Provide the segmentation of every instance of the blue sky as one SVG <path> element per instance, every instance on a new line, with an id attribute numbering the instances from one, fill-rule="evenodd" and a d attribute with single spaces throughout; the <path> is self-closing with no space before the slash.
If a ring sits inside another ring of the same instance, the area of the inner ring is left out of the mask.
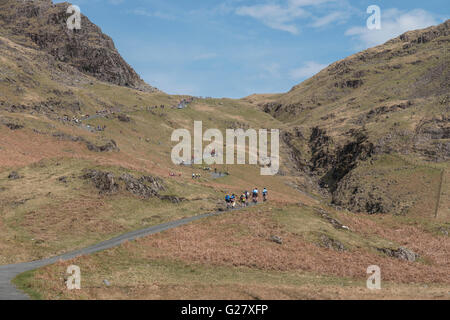
<path id="1" fill-rule="evenodd" d="M 79 0 L 70 2 L 80 7 L 82 13 L 86 15 L 114 40 L 117 48 L 124 58 L 140 75 L 146 82 L 170 94 L 186 94 L 201 96 L 240 98 L 255 93 L 269 93 L 286 92 L 292 87 L 313 75 L 329 64 L 361 50 L 382 43 L 408 30 L 421 28 L 441 23 L 450 17 L 449 0 L 406 1 L 399 0 L 240 0 Z M 369 30 L 365 24 L 370 15 L 366 11 L 369 5 L 378 5 L 381 9 L 381 30 Z"/>

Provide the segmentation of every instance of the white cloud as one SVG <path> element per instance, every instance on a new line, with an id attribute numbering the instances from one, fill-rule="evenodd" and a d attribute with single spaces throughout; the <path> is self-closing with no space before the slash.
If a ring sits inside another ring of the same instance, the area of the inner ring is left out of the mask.
<path id="1" fill-rule="evenodd" d="M 274 29 L 285 31 L 294 34 L 298 34 L 299 31 L 296 25 L 292 23 L 295 19 L 307 15 L 306 11 L 298 7 L 292 8 L 286 7 L 282 7 L 278 5 L 267 4 L 263 5 L 247 6 L 239 7 L 236 11 L 237 14 L 243 16 L 249 16 L 256 19 L 262 21 L 266 25 Z"/>
<path id="2" fill-rule="evenodd" d="M 291 70 L 290 75 L 292 79 L 297 80 L 298 80 L 311 77 L 327 67 L 327 65 L 325 64 L 321 64 L 313 61 L 309 61 L 305 63 L 304 62 L 304 66 L 293 70 Z"/>
<path id="3" fill-rule="evenodd" d="M 271 3 L 248 6 L 242 6 L 237 8 L 234 12 L 238 15 L 251 17 L 260 21 L 269 27 L 274 29 L 288 32 L 292 34 L 298 34 L 300 31 L 296 21 L 300 19 L 310 18 L 314 16 L 305 7 L 317 7 L 324 3 L 335 2 L 337 0 L 286 0 L 283 5 Z M 317 21 L 318 27 L 330 23 L 339 19 L 341 17 L 334 14 L 334 16 L 328 16 L 322 21 Z"/>
<path id="4" fill-rule="evenodd" d="M 345 34 L 353 37 L 359 41 L 360 47 L 365 48 L 374 46 L 385 43 L 387 41 L 398 36 L 407 31 L 425 28 L 439 23 L 438 19 L 433 14 L 421 9 L 417 9 L 407 12 L 396 9 L 381 10 L 381 30 L 370 30 L 366 27 L 353 27 L 347 30 Z"/>
<path id="5" fill-rule="evenodd" d="M 312 27 L 319 28 L 326 26 L 334 22 L 339 22 L 348 19 L 348 13 L 339 11 L 335 12 L 333 12 L 324 16 L 319 18 L 315 18 L 315 20 L 311 25 Z"/>

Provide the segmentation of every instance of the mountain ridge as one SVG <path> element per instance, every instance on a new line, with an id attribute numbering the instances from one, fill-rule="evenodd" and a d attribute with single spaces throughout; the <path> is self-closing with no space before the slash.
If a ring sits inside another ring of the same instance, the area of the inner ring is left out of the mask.
<path id="1" fill-rule="evenodd" d="M 450 156 L 450 72 L 449 65 L 450 19 L 439 25 L 420 30 L 409 31 L 383 44 L 352 55 L 332 64 L 314 76 L 295 86 L 288 93 L 274 95 L 250 96 L 245 99 L 287 125 L 289 129 L 283 135 L 284 142 L 291 151 L 290 166 L 301 172 L 313 177 L 324 191 L 331 193 L 334 203 L 349 209 L 366 212 L 400 212 L 410 205 L 400 204 L 402 200 L 393 198 L 381 191 L 392 189 L 388 186 L 371 186 L 368 192 L 366 183 L 371 166 L 366 167 L 366 172 L 355 176 L 358 168 L 379 158 L 392 155 L 423 160 L 427 163 L 448 163 Z"/>
<path id="2" fill-rule="evenodd" d="M 66 2 L 55 4 L 50 0 L 26 1 L 0 0 L 0 35 L 6 36 L 19 44 L 43 50 L 55 57 L 59 61 L 67 63 L 73 66 L 83 73 L 94 77 L 99 80 L 118 85 L 133 88 L 141 91 L 154 92 L 159 90 L 145 83 L 136 72 L 121 56 L 115 47 L 113 40 L 103 32 L 85 16 L 81 13 L 81 30 L 68 30 L 66 23 L 69 16 L 66 11 L 70 4 Z"/>

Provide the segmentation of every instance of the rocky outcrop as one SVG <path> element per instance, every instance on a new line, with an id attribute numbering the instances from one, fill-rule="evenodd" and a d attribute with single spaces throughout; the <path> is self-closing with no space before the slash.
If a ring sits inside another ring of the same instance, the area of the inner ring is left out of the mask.
<path id="1" fill-rule="evenodd" d="M 282 131 L 281 136 L 283 142 L 287 147 L 286 149 L 289 155 L 291 161 L 294 165 L 296 170 L 306 171 L 308 168 L 308 162 L 307 155 L 301 150 L 299 145 L 306 144 L 307 140 L 301 128 L 295 127 L 289 131 Z"/>
<path id="2" fill-rule="evenodd" d="M 344 80 L 341 82 L 337 82 L 333 85 L 337 88 L 342 88 L 340 89 L 349 88 L 356 89 L 360 87 L 364 84 L 363 80 L 359 79 L 352 79 L 348 80 Z"/>
<path id="3" fill-rule="evenodd" d="M 131 121 L 130 117 L 127 117 L 129 116 L 123 114 L 119 114 L 117 118 L 118 118 L 119 121 L 124 122 L 129 122 Z"/>
<path id="4" fill-rule="evenodd" d="M 96 188 L 98 189 L 101 194 L 118 192 L 117 191 L 119 190 L 119 185 L 116 183 L 114 174 L 109 172 L 105 172 L 94 170 L 89 170 L 89 171 L 81 177 L 84 179 L 91 180 Z"/>
<path id="5" fill-rule="evenodd" d="M 381 188 L 375 185 L 365 182 L 361 176 L 350 173 L 339 183 L 332 195 L 332 202 L 336 205 L 346 208 L 354 212 L 374 214 L 389 213 L 401 213 L 403 210 L 403 206 L 399 199 L 394 199 Z"/>
<path id="6" fill-rule="evenodd" d="M 332 147 L 332 139 L 326 133 L 326 131 L 318 127 L 314 127 L 312 130 L 309 141 L 309 146 L 311 150 L 312 155 L 310 161 L 310 167 L 311 171 L 321 174 L 332 168 L 335 160 L 334 150 Z"/>
<path id="7" fill-rule="evenodd" d="M 314 191 L 327 197 L 331 196 L 332 204 L 349 209 L 353 212 L 405 214 L 418 205 L 422 195 L 414 190 L 405 190 L 392 183 L 389 177 L 380 178 L 381 170 L 388 175 L 389 169 L 396 169 L 397 162 L 383 163 L 381 159 L 403 157 L 420 161 L 444 162 L 450 160 L 450 120 L 448 116 L 450 109 L 450 75 L 449 71 L 450 57 L 443 48 L 448 48 L 450 31 L 450 19 L 440 25 L 421 30 L 410 31 L 386 43 L 363 51 L 331 64 L 312 77 L 295 86 L 288 93 L 256 98 L 259 108 L 286 124 L 281 136 L 286 147 L 285 170 L 298 177 L 298 183 L 305 191 L 308 185 L 305 181 L 318 185 Z M 419 170 L 412 164 L 414 174 Z M 433 197 L 431 189 L 427 197 Z"/>
<path id="8" fill-rule="evenodd" d="M 352 139 L 339 147 L 334 147 L 333 140 L 327 135 L 325 130 L 315 127 L 312 131 L 309 144 L 312 152 L 312 157 L 310 161 L 311 171 L 316 172 L 320 174 L 325 173 L 320 179 L 320 186 L 328 189 L 332 192 L 336 191 L 341 180 L 351 171 L 357 166 L 358 161 L 364 161 L 372 156 L 374 148 L 373 144 L 368 141 L 368 137 L 364 131 L 352 130 L 348 133 Z"/>
<path id="9" fill-rule="evenodd" d="M 339 241 L 328 236 L 324 234 L 323 233 L 320 237 L 320 239 L 319 246 L 334 250 L 339 251 L 345 251 L 347 250 L 344 244 L 343 244 Z"/>
<path id="10" fill-rule="evenodd" d="M 111 38 L 102 33 L 101 29 L 91 22 L 86 16 L 82 15 L 81 29 L 72 31 L 67 28 L 66 22 L 70 14 L 65 13 L 70 4 L 66 3 L 53 4 L 51 0 L 28 1 L 2 0 L 0 4 L 0 35 L 6 36 L 14 41 L 26 46 L 33 46 L 48 53 L 60 61 L 71 65 L 83 73 L 94 77 L 102 81 L 143 91 L 153 92 L 158 90 L 145 83 L 125 61 L 118 52 Z"/>
<path id="11" fill-rule="evenodd" d="M 160 198 L 164 201 L 166 196 L 162 196 L 158 193 L 165 190 L 164 183 L 162 179 L 150 176 L 144 176 L 137 178 L 130 174 L 124 172 L 117 180 L 114 173 L 95 170 L 88 170 L 82 176 L 83 179 L 91 181 L 101 194 L 108 194 L 115 193 L 121 190 L 126 191 L 140 198 L 145 199 L 156 197 Z"/>
<path id="12" fill-rule="evenodd" d="M 442 115 L 441 117 L 435 117 L 431 119 L 425 119 L 419 123 L 415 130 L 414 139 L 414 151 L 425 155 L 430 159 L 438 162 L 443 161 L 448 161 L 450 158 L 450 117 Z"/>
<path id="13" fill-rule="evenodd" d="M 146 199 L 153 197 L 159 196 L 159 192 L 164 189 L 164 187 L 161 179 L 156 178 L 148 176 L 144 176 L 138 179 L 133 176 L 129 174 L 122 174 L 119 179 L 124 182 L 126 190 L 131 193 L 139 197 Z"/>
<path id="14" fill-rule="evenodd" d="M 447 21 L 440 25 L 422 30 L 410 31 L 403 34 L 397 38 L 390 41 L 391 42 L 398 42 L 398 41 L 421 44 L 422 43 L 427 43 L 435 39 L 440 37 L 444 37 L 450 35 L 450 20 Z"/>
<path id="15" fill-rule="evenodd" d="M 13 123 L 6 123 L 5 126 L 9 128 L 9 129 L 15 131 L 13 130 L 18 130 L 24 128 L 24 126 L 19 124 Z"/>
<path id="16" fill-rule="evenodd" d="M 82 142 L 86 144 L 86 146 L 90 151 L 95 152 L 107 152 L 114 151 L 119 152 L 120 150 L 117 145 L 117 143 L 113 140 L 111 140 L 102 145 L 97 145 L 89 141 L 82 137 L 78 136 L 73 136 L 65 133 L 59 132 L 53 134 L 53 137 L 57 138 L 60 140 L 76 142 Z"/>
<path id="17" fill-rule="evenodd" d="M 378 250 L 383 253 L 390 257 L 411 262 L 415 262 L 419 257 L 419 255 L 408 249 L 404 247 L 401 247 L 397 249 L 383 248 L 379 248 Z"/>
<path id="18" fill-rule="evenodd" d="M 395 112 L 403 110 L 410 108 L 413 104 L 411 101 L 407 101 L 399 103 L 398 103 L 386 106 L 381 106 L 371 110 L 365 115 L 365 120 L 370 120 L 375 118 L 375 119 L 382 115 L 386 115 L 386 114 Z"/>
<path id="19" fill-rule="evenodd" d="M 358 212 L 379 213 L 384 213 L 401 206 L 389 197 L 379 192 L 377 187 L 369 185 L 358 177 L 352 174 L 359 164 L 372 158 L 375 148 L 369 140 L 365 130 L 351 130 L 347 133 L 348 137 L 346 142 L 342 142 L 339 146 L 332 137 L 328 135 L 325 129 L 313 126 L 309 140 L 305 139 L 304 135 L 299 128 L 285 132 L 282 136 L 285 143 L 290 151 L 290 161 L 300 170 L 316 181 L 321 191 L 326 190 L 331 195 L 333 204 Z M 299 144 L 309 148 L 308 153 L 300 150 Z"/>
<path id="20" fill-rule="evenodd" d="M 86 142 L 86 147 L 87 145 L 88 150 L 95 152 L 103 152 L 116 151 L 120 151 L 115 141 L 114 140 L 110 140 L 110 141 L 103 145 L 97 145 L 93 144 L 90 142 Z"/>

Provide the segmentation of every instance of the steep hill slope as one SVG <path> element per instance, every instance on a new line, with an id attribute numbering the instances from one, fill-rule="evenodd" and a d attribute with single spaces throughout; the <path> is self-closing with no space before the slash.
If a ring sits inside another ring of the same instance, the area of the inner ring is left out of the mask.
<path id="1" fill-rule="evenodd" d="M 65 13 L 70 4 L 66 3 L 53 4 L 51 0 L 26 1 L 6 0 L 0 0 L 0 36 L 7 37 L 19 44 L 42 50 L 52 55 L 58 61 L 64 62 L 74 67 L 83 73 L 90 75 L 100 80 L 149 92 L 157 90 L 144 82 L 133 69 L 124 60 L 117 51 L 111 38 L 102 33 L 101 29 L 92 23 L 86 16 L 82 15 L 81 29 L 72 31 L 67 28 L 66 22 L 70 14 Z"/>
<path id="2" fill-rule="evenodd" d="M 257 186 L 269 188 L 269 202 L 246 210 L 231 212 L 97 254 L 50 266 L 18 277 L 15 282 L 30 293 L 49 299 L 74 298 L 264 298 L 337 298 L 341 295 L 354 298 L 412 297 L 445 298 L 449 287 L 449 222 L 448 169 L 446 150 L 448 121 L 440 115 L 447 113 L 448 100 L 439 88 L 446 85 L 447 69 L 422 81 L 430 94 L 400 96 L 409 87 L 405 82 L 398 97 L 384 96 L 380 85 L 369 102 L 370 94 L 359 88 L 341 88 L 324 72 L 322 80 L 332 86 L 333 98 L 291 115 L 287 105 L 295 103 L 305 104 L 301 97 L 313 91 L 300 88 L 301 94 L 290 102 L 289 94 L 254 96 L 244 100 L 195 98 L 184 96 L 172 96 L 156 90 L 142 90 L 140 83 L 114 49 L 112 42 L 93 25 L 84 34 L 68 33 L 63 24 L 63 6 L 44 1 L 0 1 L 0 98 L 0 265 L 28 261 L 56 255 L 93 244 L 123 233 L 199 214 L 225 209 L 224 193 L 239 193 Z M 193 121 L 203 121 L 204 129 L 280 128 L 284 139 L 281 154 L 282 169 L 278 176 L 260 176 L 259 167 L 249 165 L 177 166 L 171 162 L 171 134 L 176 129 L 184 128 L 192 132 Z M 426 43 L 415 44 L 424 67 L 417 76 L 448 58 L 438 51 L 448 49 L 448 36 L 439 36 Z M 382 267 L 388 290 L 375 295 L 365 290 L 366 268 L 375 263 Z M 368 73 L 374 84 L 385 77 L 381 72 L 412 74 L 421 63 L 403 64 L 390 70 L 388 62 L 373 58 L 378 68 Z M 67 264 L 81 265 L 83 278 L 82 291 L 68 292 L 63 281 Z M 411 146 L 403 132 L 417 131 L 416 145 Z M 176 107 L 182 98 L 191 101 L 184 110 Z M 403 214 L 368 215 L 363 212 Z M 207 169 L 229 174 L 216 176 Z M 398 55 L 409 60 L 407 50 Z M 352 210 L 330 205 L 331 201 Z M 192 180 L 193 173 L 202 175 Z M 74 38 L 76 46 L 69 45 Z"/>
<path id="3" fill-rule="evenodd" d="M 396 176 L 387 169 L 408 170 L 408 178 L 416 177 L 415 170 L 429 170 L 430 179 L 434 180 L 447 165 L 450 158 L 450 20 L 440 25 L 422 30 L 408 32 L 382 45 L 364 51 L 332 64 L 313 77 L 296 86 L 286 94 L 260 97 L 249 97 L 245 100 L 257 104 L 266 112 L 287 124 L 290 129 L 284 136 L 284 140 L 291 150 L 292 166 L 299 172 L 315 177 L 323 189 L 331 193 L 334 203 L 354 210 L 374 213 L 381 212 L 405 213 L 417 202 L 421 202 L 417 196 L 425 179 L 409 180 L 388 179 L 384 182 L 375 180 L 382 176 Z M 404 192 L 394 185 L 412 185 L 412 189 Z"/>
<path id="4" fill-rule="evenodd" d="M 188 97 L 171 96 L 159 91 L 144 91 L 108 82 L 81 71 L 69 61 L 62 61 L 50 53 L 45 46 L 36 46 L 25 41 L 27 33 L 21 29 L 16 35 L 0 36 L 0 264 L 26 261 L 54 255 L 91 244 L 118 234 L 182 217 L 216 210 L 223 205 L 222 197 L 225 191 L 238 193 L 251 188 L 249 182 L 273 188 L 281 201 L 293 201 L 297 192 L 285 184 L 281 177 L 274 179 L 259 176 L 257 167 L 246 166 L 234 169 L 223 166 L 214 166 L 220 172 L 229 171 L 229 176 L 217 179 L 199 166 L 176 166 L 171 161 L 171 134 L 176 129 L 183 128 L 192 129 L 194 120 L 202 120 L 205 126 L 223 129 L 233 127 L 277 127 L 279 122 L 263 112 L 248 117 L 255 109 L 245 103 L 228 99 L 194 99 L 184 111 L 176 108 L 180 100 Z M 38 2 L 36 6 L 43 17 L 56 7 Z M 155 194 L 150 183 L 155 178 L 163 180 L 164 189 Z M 55 31 L 64 45 L 65 30 Z M 191 180 L 192 173 L 203 174 L 201 179 Z M 45 29 L 53 26 L 49 20 L 41 26 Z M 35 16 L 31 15 L 24 23 L 33 23 Z M 91 46 L 95 46 L 97 41 L 84 39 Z M 27 8 L 32 6 L 33 2 L 25 2 Z"/>

